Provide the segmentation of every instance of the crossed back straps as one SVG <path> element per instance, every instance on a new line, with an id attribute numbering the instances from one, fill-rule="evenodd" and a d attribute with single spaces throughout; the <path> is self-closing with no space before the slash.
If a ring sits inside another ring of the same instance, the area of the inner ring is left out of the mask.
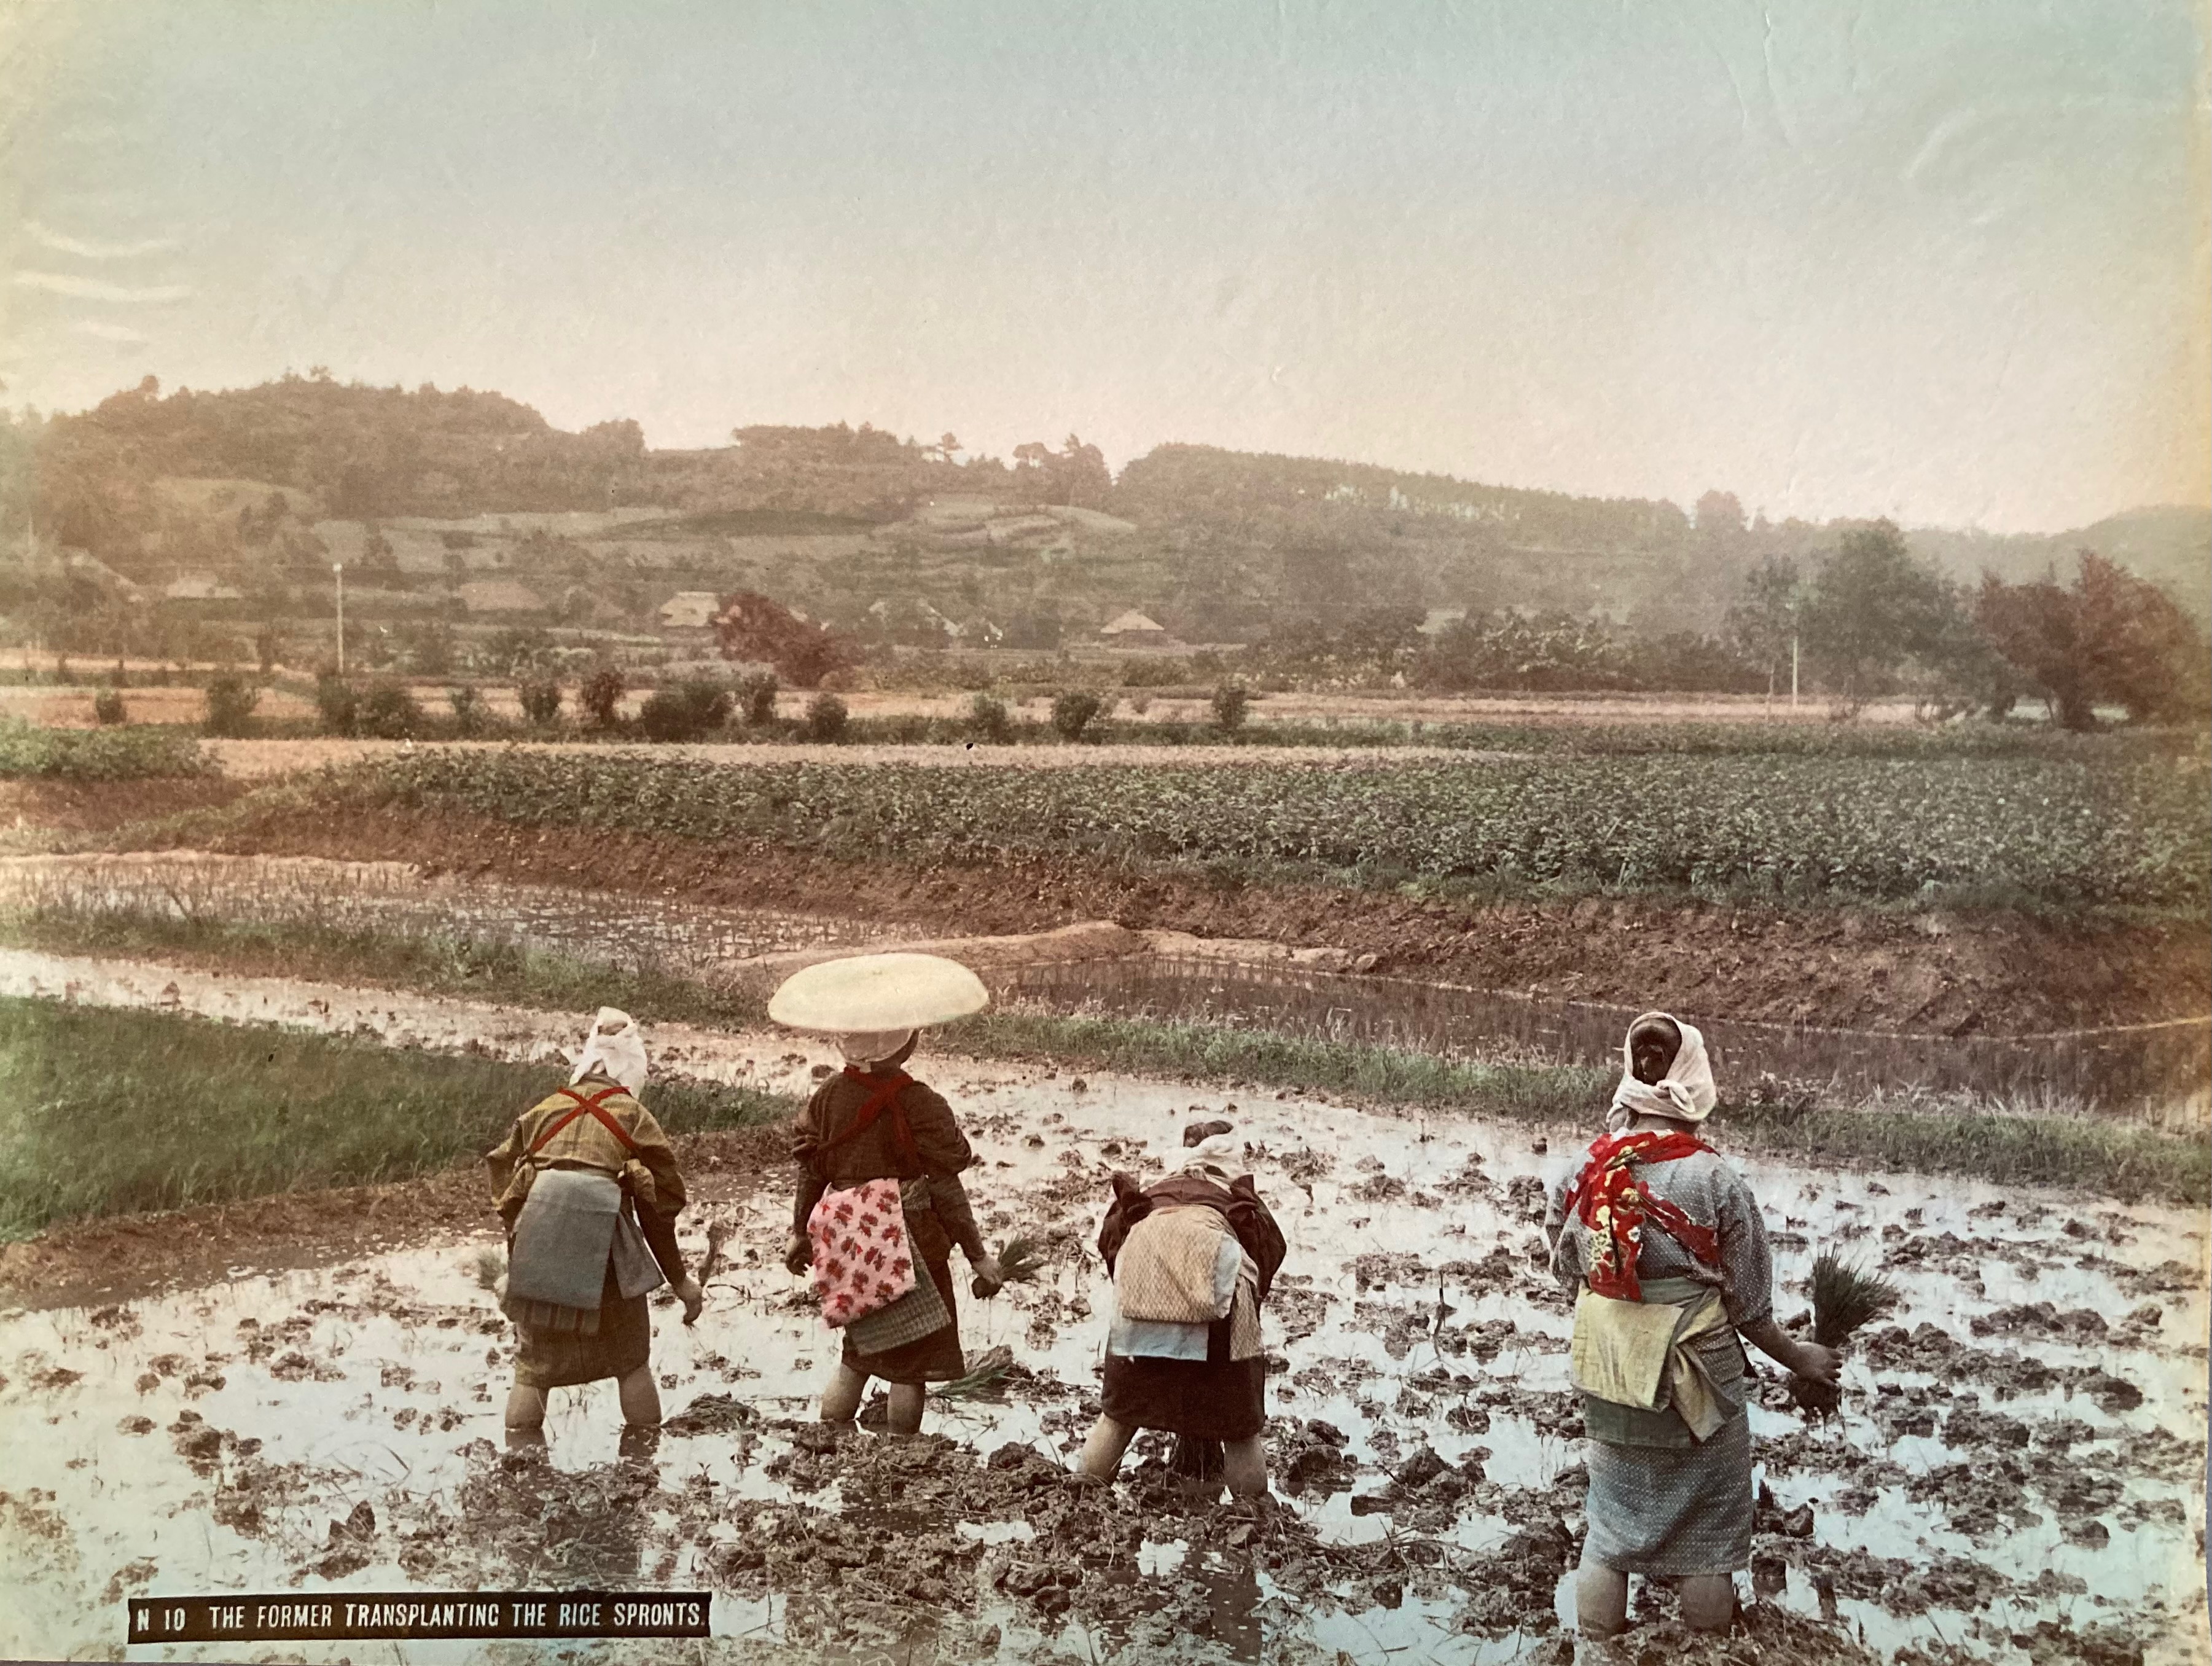
<path id="1" fill-rule="evenodd" d="M 532 1144 L 528 1155 L 534 1156 L 574 1120 L 589 1113 L 635 1158 L 640 1155 L 639 1147 L 611 1114 L 604 1108 L 605 1100 L 626 1095 L 628 1090 L 617 1085 L 586 1097 L 572 1087 L 562 1087 L 556 1091 L 574 1101 L 574 1106 L 554 1119 Z"/>
<path id="2" fill-rule="evenodd" d="M 846 1129 L 823 1144 L 822 1150 L 843 1143 L 872 1126 L 887 1107 L 891 1111 L 893 1139 L 902 1155 L 910 1165 L 921 1166 L 921 1160 L 899 1099 L 903 1089 L 915 1084 L 903 1071 L 894 1071 L 888 1078 L 878 1078 L 854 1066 L 847 1066 L 842 1074 L 872 1091 Z"/>

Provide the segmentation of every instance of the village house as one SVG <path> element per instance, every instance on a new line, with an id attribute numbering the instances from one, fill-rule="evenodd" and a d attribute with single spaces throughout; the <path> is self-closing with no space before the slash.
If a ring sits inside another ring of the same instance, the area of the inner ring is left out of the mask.
<path id="1" fill-rule="evenodd" d="M 1124 611 L 1100 626 L 1098 635 L 1105 639 L 1128 645 L 1148 645 L 1166 641 L 1169 634 L 1162 625 L 1140 611 L 1133 609 Z"/>
<path id="2" fill-rule="evenodd" d="M 1159 623 L 1140 611 L 1132 609 L 1114 617 L 1098 628 L 1097 637 L 1102 644 L 1121 650 L 1149 651 L 1176 651 L 1185 646 Z"/>

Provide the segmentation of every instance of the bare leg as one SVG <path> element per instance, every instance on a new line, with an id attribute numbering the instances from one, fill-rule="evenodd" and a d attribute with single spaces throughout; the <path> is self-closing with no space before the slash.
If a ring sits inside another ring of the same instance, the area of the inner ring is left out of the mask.
<path id="1" fill-rule="evenodd" d="M 1232 1498 L 1265 1498 L 1268 1491 L 1265 1450 L 1261 1437 L 1255 1436 L 1243 1440 L 1225 1443 L 1224 1449 L 1224 1479 Z"/>
<path id="2" fill-rule="evenodd" d="M 1577 1571 L 1576 1580 L 1576 1631 L 1580 1637 L 1603 1640 L 1618 1635 L 1626 1626 L 1629 1584 L 1627 1574 L 1585 1560 Z"/>
<path id="3" fill-rule="evenodd" d="M 544 1390 L 518 1383 L 511 1389 L 505 1412 L 505 1424 L 509 1428 L 542 1428 L 546 1414 L 546 1398 Z"/>
<path id="4" fill-rule="evenodd" d="M 1103 1415 L 1096 1422 L 1077 1458 L 1077 1473 L 1103 1481 L 1112 1481 L 1136 1431 L 1133 1426 L 1121 1425 Z"/>
<path id="5" fill-rule="evenodd" d="M 854 1371 L 841 1362 L 822 1399 L 818 1420 L 825 1423 L 851 1423 L 859 1409 L 869 1380 L 867 1377 Z"/>
<path id="6" fill-rule="evenodd" d="M 923 1417 L 925 1386 L 920 1383 L 892 1383 L 889 1388 L 887 1431 L 892 1434 L 910 1435 L 919 1432 Z"/>
<path id="7" fill-rule="evenodd" d="M 1734 1619 L 1735 1594 L 1732 1577 L 1726 1575 L 1690 1577 L 1680 1581 L 1679 1594 L 1684 1622 L 1692 1629 L 1709 1632 L 1725 1632 Z"/>
<path id="8" fill-rule="evenodd" d="M 619 1400 L 625 1422 L 632 1426 L 655 1426 L 660 1423 L 662 1415 L 658 1388 L 649 1367 L 642 1366 L 619 1378 L 617 1386 Z"/>

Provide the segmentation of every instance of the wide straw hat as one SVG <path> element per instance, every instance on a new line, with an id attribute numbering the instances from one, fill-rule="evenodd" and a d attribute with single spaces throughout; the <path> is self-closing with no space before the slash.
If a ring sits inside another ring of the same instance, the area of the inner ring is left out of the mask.
<path id="1" fill-rule="evenodd" d="M 838 1033 L 914 1030 L 978 1013 L 988 1005 L 988 993 L 975 973 L 954 960 L 925 953 L 894 952 L 853 957 L 819 963 L 796 972 L 777 989 L 767 1009 L 771 1020 L 794 1029 Z"/>

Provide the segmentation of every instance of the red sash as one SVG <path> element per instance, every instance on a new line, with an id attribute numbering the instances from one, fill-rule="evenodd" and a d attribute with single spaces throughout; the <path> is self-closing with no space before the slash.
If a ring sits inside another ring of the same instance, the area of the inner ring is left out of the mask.
<path id="1" fill-rule="evenodd" d="M 1642 1163 L 1670 1161 L 1712 1150 L 1690 1133 L 1644 1130 L 1604 1135 L 1592 1144 L 1587 1163 L 1565 1195 L 1565 1205 L 1591 1232 L 1591 1246 L 1587 1282 L 1593 1292 L 1620 1300 L 1641 1300 L 1638 1274 L 1642 1223 L 1648 1217 L 1684 1245 L 1697 1261 L 1713 1267 L 1720 1264 L 1717 1233 L 1697 1223 L 1670 1201 L 1655 1195 L 1636 1180 L 1632 1168 Z"/>

